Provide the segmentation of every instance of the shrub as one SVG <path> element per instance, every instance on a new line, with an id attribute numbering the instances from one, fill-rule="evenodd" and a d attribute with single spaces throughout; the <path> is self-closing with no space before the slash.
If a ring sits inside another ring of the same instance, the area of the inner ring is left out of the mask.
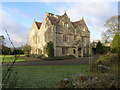
<path id="1" fill-rule="evenodd" d="M 72 55 L 68 55 L 66 56 L 62 56 L 50 57 L 43 58 L 43 60 L 50 60 L 51 61 L 58 60 L 71 59 L 76 57 Z"/>
<path id="2" fill-rule="evenodd" d="M 110 47 L 108 46 L 103 46 L 103 54 L 105 54 L 109 52 L 110 52 Z"/>
<path id="3" fill-rule="evenodd" d="M 59 88 L 116 88 L 120 87 L 118 86 L 120 83 L 119 79 L 118 81 L 119 77 L 119 76 L 110 75 L 106 74 L 102 74 L 96 73 L 98 74 L 86 75 L 84 74 L 79 76 L 74 79 L 69 79 L 73 81 L 69 82 L 66 83 L 65 79 L 64 82 L 62 79 L 60 82 L 57 86 Z"/>
<path id="4" fill-rule="evenodd" d="M 41 54 L 43 55 L 36 55 L 35 57 L 39 59 L 45 58 L 45 55 Z"/>
<path id="5" fill-rule="evenodd" d="M 96 63 L 99 64 L 108 65 L 108 66 L 112 64 L 118 63 L 118 54 L 108 53 L 99 57 Z"/>
<path id="6" fill-rule="evenodd" d="M 90 71 L 93 73 L 107 73 L 111 71 L 111 68 L 107 66 L 101 65 L 102 64 L 98 65 L 94 64 L 92 65 L 91 66 Z"/>
<path id="7" fill-rule="evenodd" d="M 11 54 L 12 51 L 11 50 L 9 47 L 4 46 L 2 49 L 2 54 L 8 55 Z"/>
<path id="8" fill-rule="evenodd" d="M 26 54 L 27 57 L 35 57 L 35 55 L 33 54 Z"/>

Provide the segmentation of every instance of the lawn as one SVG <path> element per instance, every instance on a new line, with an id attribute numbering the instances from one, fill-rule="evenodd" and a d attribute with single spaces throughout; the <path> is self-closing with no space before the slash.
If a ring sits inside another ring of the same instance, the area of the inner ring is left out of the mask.
<path id="1" fill-rule="evenodd" d="M 11 77 L 14 76 L 14 75 L 17 70 L 18 75 L 17 73 L 17 77 L 16 88 L 54 88 L 58 82 L 60 82 L 61 79 L 66 78 L 74 78 L 74 76 L 77 76 L 79 74 L 84 73 L 88 74 L 89 72 L 88 73 L 89 67 L 89 65 L 60 65 L 56 66 L 58 65 L 54 65 L 52 66 L 15 66 L 13 67 L 13 71 L 11 75 Z M 7 67 L 5 66 L 3 67 L 3 77 L 6 70 L 5 71 L 4 67 Z"/>
<path id="2" fill-rule="evenodd" d="M 9 63 L 13 62 L 14 58 L 14 55 L 5 55 L 5 57 L 2 55 L 0 55 L 0 64 L 3 60 L 4 58 L 4 63 Z M 18 62 L 27 61 L 25 59 L 18 58 L 16 62 Z M 23 56 L 25 55 L 21 55 L 19 56 Z"/>

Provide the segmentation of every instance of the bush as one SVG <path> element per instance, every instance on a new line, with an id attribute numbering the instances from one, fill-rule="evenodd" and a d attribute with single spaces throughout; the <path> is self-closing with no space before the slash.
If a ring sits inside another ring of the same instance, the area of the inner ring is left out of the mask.
<path id="1" fill-rule="evenodd" d="M 11 53 L 11 55 L 22 54 L 23 54 L 25 53 L 21 50 L 13 50 Z"/>
<path id="2" fill-rule="evenodd" d="M 35 57 L 35 55 L 33 54 L 26 54 L 27 57 Z"/>
<path id="3" fill-rule="evenodd" d="M 118 88 L 119 86 L 118 87 L 119 83 L 120 85 L 119 76 L 110 75 L 106 74 L 101 74 L 101 76 L 98 72 L 97 74 L 87 75 L 83 74 L 79 75 L 74 79 L 69 79 L 73 81 L 69 82 L 67 82 L 67 84 L 65 80 L 61 80 L 59 84 L 56 86 L 59 88 Z"/>
<path id="4" fill-rule="evenodd" d="M 111 71 L 111 67 L 110 67 L 103 65 L 99 64 L 101 65 L 92 64 L 94 65 L 91 65 L 90 71 L 93 73 L 107 73 Z"/>
<path id="5" fill-rule="evenodd" d="M 50 57 L 43 58 L 43 60 L 47 60 L 51 61 L 58 60 L 71 59 L 76 57 L 72 55 L 68 55 L 66 56 L 62 56 Z"/>
<path id="6" fill-rule="evenodd" d="M 12 51 L 11 50 L 9 47 L 4 46 L 2 49 L 2 54 L 8 55 L 11 54 Z"/>
<path id="7" fill-rule="evenodd" d="M 114 64 L 118 64 L 118 54 L 108 53 L 99 57 L 96 63 L 98 64 L 109 65 L 107 66 Z"/>
<path id="8" fill-rule="evenodd" d="M 105 54 L 109 52 L 110 52 L 110 47 L 108 46 L 103 46 L 103 54 Z"/>
<path id="9" fill-rule="evenodd" d="M 39 59 L 45 58 L 45 55 L 41 54 L 43 55 L 36 55 L 35 57 Z"/>

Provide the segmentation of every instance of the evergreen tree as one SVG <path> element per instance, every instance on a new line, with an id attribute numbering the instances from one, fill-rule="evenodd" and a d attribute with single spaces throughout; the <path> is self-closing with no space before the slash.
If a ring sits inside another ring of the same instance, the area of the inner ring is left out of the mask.
<path id="1" fill-rule="evenodd" d="M 50 41 L 51 42 L 47 43 L 47 47 L 46 50 L 49 58 L 50 57 L 54 57 L 54 52 L 53 43 Z"/>
<path id="2" fill-rule="evenodd" d="M 104 52 L 103 46 L 100 41 L 97 43 L 96 50 L 98 54 L 103 54 Z"/>

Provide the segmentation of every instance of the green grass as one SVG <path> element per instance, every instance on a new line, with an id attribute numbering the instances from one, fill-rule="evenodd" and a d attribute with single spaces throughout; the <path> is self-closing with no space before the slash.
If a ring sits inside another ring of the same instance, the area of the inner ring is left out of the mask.
<path id="1" fill-rule="evenodd" d="M 66 78 L 73 78 L 77 75 L 83 73 L 89 74 L 88 73 L 90 72 L 87 72 L 89 68 L 89 65 L 57 65 L 59 66 L 55 65 L 57 66 L 14 66 L 13 71 L 11 77 L 13 76 L 16 71 L 18 72 L 17 77 L 16 88 L 54 88 L 56 85 L 57 84 L 59 83 L 61 79 Z M 3 77 L 6 70 L 5 71 L 4 67 L 7 67 L 5 66 L 3 67 Z"/>
<path id="2" fill-rule="evenodd" d="M 13 62 L 14 58 L 14 55 L 5 55 L 5 57 L 2 55 L 0 55 L 0 64 L 4 59 L 4 63 L 9 63 Z M 16 62 L 20 62 L 27 61 L 25 59 L 18 58 Z M 19 56 L 23 56 L 25 55 L 21 55 Z"/>

